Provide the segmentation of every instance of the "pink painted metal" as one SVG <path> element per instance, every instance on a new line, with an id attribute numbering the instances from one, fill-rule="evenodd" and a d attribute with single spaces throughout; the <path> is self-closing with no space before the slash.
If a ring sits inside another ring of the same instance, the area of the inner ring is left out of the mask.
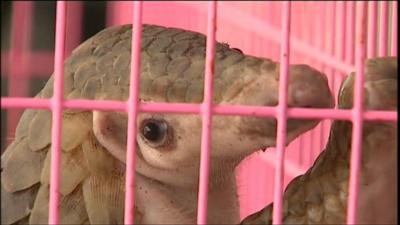
<path id="1" fill-rule="evenodd" d="M 324 31 L 323 31 L 325 38 L 323 39 L 324 43 L 323 47 L 324 51 L 330 55 L 337 57 L 336 43 L 335 39 L 340 34 L 337 34 L 336 29 L 337 28 L 335 19 L 336 15 L 336 9 L 335 2 L 328 2 L 322 5 L 322 13 L 325 18 L 323 23 L 324 25 Z M 335 78 L 337 74 L 334 67 L 325 66 L 323 71 L 328 77 L 328 83 L 333 93 L 336 93 L 337 91 L 334 84 Z M 324 128 L 327 128 L 326 133 L 329 134 L 330 123 Z M 313 161 L 311 157 L 307 164 L 310 165 Z M 334 95 L 335 101 L 336 103 L 336 95 Z M 305 147 L 308 148 L 308 146 Z"/>
<path id="2" fill-rule="evenodd" d="M 255 33 L 263 37 L 276 43 L 280 43 L 282 35 L 280 30 L 274 27 L 269 24 L 250 16 L 249 14 L 244 13 L 239 10 L 232 7 L 225 6 L 226 10 L 219 13 L 220 17 L 225 18 L 233 22 L 239 26 L 244 29 Z M 315 60 L 320 61 L 326 64 L 343 72 L 348 73 L 354 70 L 353 66 L 345 63 L 326 53 L 303 41 L 291 35 L 290 39 L 291 47 L 291 51 L 298 52 Z M 192 4 L 185 2 L 180 3 L 185 4 L 192 6 Z M 232 20 L 232 18 L 241 18 L 236 20 Z M 274 12 L 280 12 L 279 10 Z M 249 26 L 250 23 L 253 26 Z"/>
<path id="3" fill-rule="evenodd" d="M 56 25 L 55 46 L 54 76 L 54 89 L 53 96 L 51 100 L 52 121 L 51 153 L 50 189 L 49 194 L 49 224 L 53 224 L 57 225 L 59 222 L 59 193 L 61 152 L 61 122 L 62 108 L 63 88 L 64 66 L 65 41 L 66 21 L 66 11 L 67 3 L 63 1 L 58 1 L 57 4 Z"/>
<path id="4" fill-rule="evenodd" d="M 107 11 L 107 15 L 106 22 L 107 26 L 110 26 L 118 24 L 122 24 L 132 22 L 131 20 L 133 9 L 132 5 L 130 2 L 118 1 L 111 1 L 106 3 L 108 4 Z"/>
<path id="5" fill-rule="evenodd" d="M 328 47 L 323 43 L 326 38 L 328 34 L 323 30 L 328 26 L 324 26 L 324 24 L 325 20 L 317 20 L 316 23 L 314 36 L 315 36 L 315 41 L 314 45 L 315 45 L 321 50 L 323 50 Z M 315 138 L 320 140 L 320 144 L 316 147 L 320 150 L 324 149 L 325 144 L 325 140 L 327 140 L 327 136 L 329 133 L 330 121 L 324 121 L 321 122 L 319 133 L 319 138 Z M 325 8 L 321 2 L 320 4 L 316 5 L 318 6 L 316 14 L 317 18 L 322 18 L 325 14 Z M 321 72 L 322 70 L 325 74 L 328 68 L 321 63 L 317 64 L 321 70 Z M 300 149 L 306 149 L 307 145 L 305 147 Z M 304 154 L 302 152 L 298 154 Z"/>
<path id="6" fill-rule="evenodd" d="M 363 105 L 363 91 L 364 69 L 364 63 L 366 55 L 366 40 L 367 6 L 365 2 L 357 2 L 356 8 L 357 12 L 356 32 L 356 72 L 354 86 L 354 102 L 352 111 L 353 113 L 353 119 L 352 142 L 351 147 L 352 145 L 350 164 L 349 191 L 349 195 L 347 209 L 347 224 L 356 224 L 357 212 L 358 191 L 359 185 L 360 164 L 361 158 L 362 148 Z"/>
<path id="7" fill-rule="evenodd" d="M 392 25 L 391 30 L 392 34 L 391 39 L 391 56 L 397 56 L 398 48 L 398 26 L 397 22 L 398 16 L 398 3 L 397 1 L 393 1 L 392 4 L 392 19 L 391 21 Z"/>
<path id="8" fill-rule="evenodd" d="M 367 48 L 368 52 L 367 53 L 367 57 L 376 57 L 377 37 L 377 18 L 378 2 L 376 1 L 369 1 L 368 4 L 368 34 L 367 43 L 368 41 Z"/>
<path id="9" fill-rule="evenodd" d="M 344 109 L 322 109 L 300 108 L 287 108 L 287 114 L 289 118 L 306 119 L 324 119 L 347 120 L 351 120 L 352 116 L 351 111 Z M 274 117 L 276 111 L 275 107 L 227 105 L 215 105 L 212 109 L 212 113 L 218 115 L 235 115 L 248 116 L 265 117 L 267 118 Z M 150 103 L 140 102 L 138 106 L 140 112 L 156 113 L 154 112 L 195 114 L 199 114 L 201 111 L 201 105 L 196 104 L 178 103 Z M 125 103 L 120 101 L 102 100 L 64 100 L 62 103 L 63 108 L 74 109 L 113 110 L 123 112 L 127 112 Z M 46 109 L 51 109 L 51 105 L 49 100 L 45 99 L 1 97 L 1 108 L 23 108 Z M 364 112 L 364 120 L 397 121 L 398 117 L 397 112 L 391 111 L 368 110 Z"/>
<path id="10" fill-rule="evenodd" d="M 277 157 L 275 166 L 274 189 L 273 221 L 273 224 L 282 224 L 282 213 L 283 191 L 284 162 L 284 154 L 286 143 L 286 135 L 287 113 L 288 74 L 289 61 L 290 55 L 289 49 L 290 43 L 290 16 L 291 2 L 287 1 L 283 3 L 282 16 L 282 28 L 283 30 L 282 35 L 281 50 L 280 65 L 279 88 L 279 102 L 277 107 L 276 116 L 278 124 L 277 127 L 277 141 L 276 139 L 277 147 Z"/>
<path id="11" fill-rule="evenodd" d="M 290 35 L 290 62 L 309 64 L 323 71 L 327 74 L 334 92 L 337 93 L 343 75 L 355 70 L 357 74 L 356 80 L 363 74 L 362 62 L 365 56 L 365 49 L 359 49 L 366 44 L 360 42 L 359 12 L 355 13 L 356 6 L 363 8 L 363 22 L 367 22 L 365 9 L 373 7 L 368 3 L 351 2 L 292 2 L 291 9 L 293 30 Z M 293 142 L 284 153 L 280 150 L 281 146 L 274 150 L 252 155 L 241 164 L 238 172 L 241 218 L 260 209 L 275 198 L 275 205 L 281 198 L 281 193 L 287 182 L 307 169 L 324 144 L 329 133 L 329 121 L 325 121 L 321 128 L 307 133 L 299 140 Z M 269 58 L 279 61 L 279 45 L 282 41 L 281 37 L 286 30 L 281 28 L 282 8 L 283 2 L 219 2 L 217 26 L 223 28 L 216 34 L 209 30 L 208 38 L 226 41 L 232 46 L 241 48 L 246 53 Z M 54 130 L 59 130 L 59 115 L 61 108 L 104 110 L 113 110 L 130 113 L 130 123 L 134 122 L 135 112 L 148 112 L 183 113 L 209 115 L 235 115 L 284 118 L 277 107 L 226 105 L 207 106 L 206 95 L 212 96 L 209 86 L 205 85 L 205 100 L 204 104 L 158 103 L 132 102 L 137 97 L 131 97 L 129 102 L 82 100 L 61 100 L 62 80 L 56 75 L 54 98 L 50 100 L 44 99 L 21 98 L 13 96 L 1 98 L 1 108 L 29 108 L 53 110 Z M 353 110 L 294 108 L 285 109 L 286 118 L 349 120 L 354 122 L 353 145 L 351 171 L 350 193 L 348 213 L 348 222 L 356 222 L 355 207 L 357 199 L 357 176 L 359 169 L 357 162 L 360 152 L 356 150 L 359 143 L 362 120 L 398 121 L 397 111 L 361 111 L 358 99 L 361 86 L 355 86 L 355 106 Z M 149 23 L 179 27 L 204 33 L 212 27 L 207 19 L 207 12 L 212 12 L 205 2 L 143 2 L 143 23 Z M 386 41 L 390 32 L 390 45 L 383 43 L 379 45 L 379 54 L 390 46 L 390 55 L 397 55 L 397 2 L 377 4 L 385 6 L 379 10 L 380 15 L 386 15 L 387 19 L 383 19 L 379 24 L 380 31 L 373 33 L 373 23 L 377 24 L 377 17 L 368 13 L 368 39 L 368 56 L 373 55 L 373 38 Z M 33 51 L 27 64 L 9 65 L 1 63 L 2 78 L 15 69 L 20 69 L 36 76 L 52 72 L 51 62 L 54 58 L 50 53 Z M 202 175 L 200 179 L 198 223 L 205 223 L 207 205 L 206 176 L 208 168 L 204 159 L 208 160 L 207 146 L 211 140 L 208 126 L 203 124 L 202 138 L 206 151 L 202 150 Z M 132 22 L 133 4 L 125 2 L 110 2 L 110 14 L 107 24 L 111 25 Z M 56 162 L 59 143 L 59 133 L 54 133 L 52 155 L 55 159 L 51 165 L 57 169 L 52 170 L 52 192 L 49 222 L 57 222 L 57 212 L 58 196 L 55 191 L 59 181 Z M 127 179 L 126 212 L 126 224 L 133 220 L 133 194 L 134 180 L 127 170 L 127 176 L 133 179 Z M 129 168 L 134 168 L 134 147 L 131 143 L 128 149 L 131 162 L 127 162 Z M 275 193 L 271 184 L 274 167 L 274 162 L 278 164 L 277 171 Z M 133 79 L 131 85 L 131 94 L 138 90 Z M 2 51 L 1 58 L 6 60 L 10 53 Z M 355 21 L 357 17 L 357 42 L 355 42 Z M 62 21 L 63 12 L 59 11 L 56 18 Z M 57 8 L 65 6 L 66 2 L 59 2 Z M 384 7 L 389 7 L 392 13 L 389 19 L 388 11 Z M 55 73 L 63 73 L 59 66 Z M 69 20 L 72 25 L 80 20 Z M 281 216 L 278 208 L 275 217 Z M 281 161 L 286 153 L 285 164 Z M 129 133 L 130 138 L 136 136 Z M 277 142 L 283 142 L 277 137 Z M 57 63 L 62 59 L 56 58 Z M 133 40 L 132 46 L 137 43 Z M 391 22 L 390 30 L 388 20 Z M 243 35 L 231 35 L 239 33 Z"/>
<path id="12" fill-rule="evenodd" d="M 388 52 L 388 22 L 389 2 L 387 1 L 380 1 L 380 22 L 379 29 L 380 27 L 379 36 L 379 56 L 387 56 Z"/>
<path id="13" fill-rule="evenodd" d="M 23 97 L 2 97 L 1 100 L 1 108 L 6 109 L 19 108 L 23 108 L 42 109 L 49 109 L 51 108 L 51 104 L 49 100 L 45 99 L 21 98 Z"/>
<path id="14" fill-rule="evenodd" d="M 327 35 L 325 41 L 325 46 L 327 50 L 330 55 L 335 55 L 335 23 L 336 25 L 335 16 L 335 3 L 337 2 L 327 2 L 324 6 L 324 10 L 326 14 L 326 29 Z M 333 77 L 334 71 L 335 73 L 334 68 L 330 68 L 327 70 L 328 82 L 328 83 L 330 87 L 334 92 L 334 88 L 333 84 L 334 80 Z"/>
<path id="15" fill-rule="evenodd" d="M 346 33 L 344 32 L 340 32 L 342 28 L 346 26 L 346 25 L 345 2 L 341 1 L 337 2 L 336 3 L 336 22 L 335 27 L 336 25 L 335 32 L 336 36 L 335 37 L 335 57 L 336 57 L 342 61 L 344 60 L 345 52 L 345 41 Z M 339 82 L 344 78 L 341 77 L 345 74 L 338 72 L 334 74 L 334 81 L 338 81 L 335 84 L 341 85 L 340 84 Z M 334 89 L 338 89 L 335 85 Z M 336 79 L 336 78 L 340 78 L 341 79 Z"/>
<path id="16" fill-rule="evenodd" d="M 135 178 L 135 174 L 136 168 L 135 163 L 136 157 L 136 142 L 137 130 L 136 121 L 139 110 L 138 111 L 139 91 L 140 60 L 142 25 L 142 1 L 136 1 L 133 3 L 134 9 L 132 25 L 131 52 L 131 66 L 130 77 L 129 98 L 127 104 L 128 117 L 127 136 L 126 174 L 125 210 L 124 224 L 133 224 L 134 222 Z"/>
<path id="17" fill-rule="evenodd" d="M 210 159 L 211 143 L 212 110 L 213 98 L 213 88 L 214 66 L 214 62 L 216 35 L 217 1 L 210 1 L 208 4 L 207 35 L 206 50 L 205 69 L 204 88 L 204 95 L 203 102 L 201 107 L 202 119 L 201 150 L 200 169 L 198 201 L 197 218 L 197 224 L 207 224 L 207 212 L 208 196 L 209 174 L 209 163 Z"/>
<path id="18" fill-rule="evenodd" d="M 30 72 L 26 74 L 36 77 L 48 78 L 53 72 L 54 52 L 42 51 L 38 50 L 34 52 L 25 52 L 29 54 L 29 60 L 27 60 L 22 64 L 17 65 L 21 68 L 18 70 L 25 70 Z M 6 78 L 11 75 L 13 66 L 12 67 L 11 62 L 17 62 L 10 59 L 12 56 L 11 52 L 1 52 L 1 77 Z M 22 88 L 19 85 L 18 88 Z M 20 97 L 24 95 L 18 95 Z M 12 89 L 13 87 L 9 88 Z"/>
<path id="19" fill-rule="evenodd" d="M 346 45 L 345 58 L 345 62 L 350 64 L 353 65 L 354 63 L 354 59 L 355 33 L 354 35 L 355 27 L 355 2 L 353 1 L 349 1 L 346 6 L 346 20 L 347 18 L 346 25 L 347 23 L 346 30 Z"/>
<path id="20" fill-rule="evenodd" d="M 8 63 L 0 63 L 10 66 L 9 77 L 9 91 L 8 95 L 14 97 L 24 97 L 29 95 L 29 90 L 30 82 L 28 74 L 29 72 L 25 65 L 29 63 L 30 57 L 29 51 L 30 47 L 32 28 L 32 12 L 33 7 L 32 2 L 12 2 L 12 11 L 11 48 Z M 14 135 L 15 128 L 22 113 L 22 110 L 16 109 L 9 113 L 8 116 L 7 126 L 9 127 L 7 135 L 9 137 L 13 137 Z M 7 144 L 10 144 L 11 139 L 7 139 Z"/>
<path id="21" fill-rule="evenodd" d="M 284 173 L 286 174 L 290 174 L 294 177 L 298 175 L 298 171 L 308 170 L 307 169 L 309 168 L 300 165 L 289 160 L 285 160 Z M 262 160 L 266 161 L 269 164 L 275 164 L 277 157 L 277 152 L 275 151 L 266 151 L 265 153 L 260 156 Z"/>
<path id="22" fill-rule="evenodd" d="M 80 44 L 81 40 L 83 23 L 82 24 L 83 10 L 83 3 L 80 1 L 70 1 L 67 5 L 66 32 L 65 51 L 66 56 L 69 56 L 74 49 Z"/>

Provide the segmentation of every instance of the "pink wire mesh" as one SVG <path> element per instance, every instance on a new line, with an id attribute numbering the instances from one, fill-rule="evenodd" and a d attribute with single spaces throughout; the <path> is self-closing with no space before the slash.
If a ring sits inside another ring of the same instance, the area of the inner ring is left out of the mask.
<path id="1" fill-rule="evenodd" d="M 53 96 L 50 101 L 52 113 L 52 122 L 51 153 L 51 160 L 49 202 L 49 224 L 58 224 L 59 220 L 59 211 L 58 207 L 59 203 L 60 168 L 61 159 L 61 127 L 63 92 L 64 62 L 66 21 L 66 2 L 61 1 L 57 3 L 56 25 L 55 48 L 54 75 L 54 87 Z"/>
<path id="2" fill-rule="evenodd" d="M 379 2 L 380 8 L 380 13 L 379 15 L 380 21 L 379 42 L 379 56 L 386 56 L 388 52 L 388 20 L 389 2 L 387 1 L 381 1 Z"/>
<path id="3" fill-rule="evenodd" d="M 243 162 L 239 169 L 238 179 L 243 180 L 247 177 L 248 185 L 239 190 L 241 206 L 241 218 L 274 200 L 274 224 L 280 224 L 282 220 L 282 192 L 284 187 L 291 178 L 305 171 L 322 149 L 329 133 L 329 127 L 326 120 L 313 131 L 306 134 L 287 148 L 311 148 L 308 160 L 298 150 L 295 154 L 288 152 L 285 160 L 285 124 L 287 118 L 310 118 L 348 120 L 354 122 L 353 131 L 347 224 L 355 224 L 356 212 L 362 120 L 397 121 L 397 112 L 383 111 L 362 111 L 362 90 L 363 64 L 366 54 L 370 57 L 376 56 L 378 49 L 380 57 L 389 54 L 397 56 L 397 2 L 336 2 L 318 3 L 304 2 L 283 3 L 267 2 L 262 6 L 259 2 L 236 4 L 221 2 L 218 9 L 218 21 L 216 21 L 216 2 L 203 3 L 197 2 L 173 2 L 168 4 L 159 2 L 109 2 L 107 25 L 133 23 L 132 46 L 132 63 L 130 95 L 129 102 L 81 100 L 62 100 L 64 48 L 66 24 L 66 8 L 71 4 L 59 0 L 57 7 L 54 96 L 51 100 L 19 97 L 27 94 L 13 95 L 17 85 L 10 85 L 10 97 L 1 97 L 1 108 L 30 108 L 52 110 L 53 116 L 49 220 L 49 224 L 58 224 L 59 180 L 61 109 L 71 108 L 76 109 L 111 110 L 127 112 L 129 116 L 128 130 L 125 224 L 133 224 L 134 195 L 135 141 L 136 132 L 135 123 L 137 112 L 155 112 L 203 114 L 201 166 L 197 224 L 206 224 L 209 157 L 211 136 L 210 131 L 212 115 L 252 115 L 262 117 L 277 117 L 278 121 L 277 146 L 276 151 L 271 151 L 261 155 L 253 155 Z M 207 30 L 207 47 L 204 104 L 158 103 L 137 102 L 140 40 L 140 27 L 142 23 L 142 13 L 144 22 L 185 28 L 191 30 L 202 31 Z M 248 50 L 249 54 L 262 55 L 267 44 L 270 58 L 276 59 L 281 55 L 281 77 L 279 106 L 273 107 L 212 105 L 213 50 L 216 39 L 222 39 Z M 336 92 L 343 77 L 351 71 L 356 71 L 354 108 L 350 110 L 293 108 L 288 109 L 285 99 L 287 84 L 287 65 L 290 56 L 290 62 L 295 63 L 304 58 L 328 75 L 331 88 Z M 53 60 L 51 53 L 39 52 L 29 52 L 31 62 L 24 63 L 21 70 L 43 74 L 52 72 L 51 66 L 38 66 L 32 61 L 40 59 L 47 62 Z M 11 79 L 17 77 L 15 61 L 23 61 L 15 57 L 13 63 L 2 63 L 2 77 L 9 72 Z M 314 18 L 301 16 L 312 14 L 322 19 L 317 21 L 313 31 L 302 29 Z M 23 41 L 8 52 L 1 52 L 2 62 L 19 50 L 18 46 L 24 46 Z M 183 8 L 181 14 L 191 19 L 179 20 L 165 15 Z M 231 34 L 239 29 L 246 29 L 251 35 L 239 38 Z M 25 31 L 29 35 L 30 28 L 14 24 L 15 32 Z M 270 172 L 274 167 L 276 163 L 274 187 L 267 181 L 274 175 Z M 30 8 L 29 3 L 15 3 L 15 10 L 22 6 Z M 21 22 L 22 16 L 15 11 L 15 23 Z M 9 120 L 11 127 L 15 127 L 18 116 Z M 260 182 L 260 167 L 264 178 L 261 185 L 255 185 L 255 181 Z M 67 53 L 76 46 L 76 42 L 67 46 Z M 391 32 L 389 37 L 389 21 L 391 21 Z M 216 26 L 222 28 L 216 33 Z M 251 171 L 258 171 L 257 177 Z M 392 13 L 389 18 L 389 5 Z M 81 24 L 78 18 L 74 23 Z M 382 18 L 378 23 L 378 15 Z"/>
<path id="4" fill-rule="evenodd" d="M 356 6 L 356 54 L 355 58 L 357 71 L 355 76 L 354 89 L 354 102 L 352 111 L 353 115 L 352 121 L 353 123 L 351 151 L 350 168 L 349 194 L 347 210 L 347 224 L 356 224 L 356 214 L 359 182 L 360 164 L 362 147 L 362 124 L 363 120 L 362 116 L 363 110 L 363 89 L 364 67 L 364 62 L 366 55 L 366 32 L 367 14 L 366 12 L 367 8 L 365 2 L 358 2 Z"/>
<path id="5" fill-rule="evenodd" d="M 392 31 L 391 40 L 391 56 L 397 56 L 398 48 L 398 23 L 397 25 L 398 18 L 398 3 L 399 2 L 396 1 L 392 2 L 392 17 L 391 24 L 392 22 L 391 33 Z"/>
<path id="6" fill-rule="evenodd" d="M 136 122 L 138 111 L 139 92 L 138 88 L 140 71 L 140 60 L 142 16 L 142 2 L 136 1 L 134 4 L 134 11 L 132 24 L 132 33 L 131 44 L 132 48 L 131 55 L 131 62 L 130 80 L 129 97 L 127 106 L 128 116 L 128 129 L 127 133 L 128 137 L 127 144 L 126 167 L 125 209 L 124 224 L 133 224 L 134 219 L 135 181 L 135 177 L 136 141 L 137 131 Z"/>
<path id="7" fill-rule="evenodd" d="M 208 189 L 209 179 L 209 168 L 211 145 L 212 110 L 213 96 L 214 59 L 215 53 L 216 32 L 217 3 L 211 0 L 208 4 L 207 31 L 206 52 L 205 66 L 204 93 L 203 103 L 201 106 L 202 122 L 201 145 L 200 171 L 199 184 L 198 203 L 197 224 L 207 224 Z"/>
<path id="8" fill-rule="evenodd" d="M 281 224 L 282 222 L 283 187 L 284 169 L 284 153 L 286 142 L 287 109 L 288 75 L 289 58 L 290 32 L 290 9 L 292 3 L 288 2 L 283 3 L 282 24 L 282 28 L 283 30 L 282 35 L 280 63 L 279 90 L 279 102 L 277 107 L 276 116 L 278 122 L 277 129 L 277 141 L 276 139 L 277 157 L 275 166 L 274 187 L 274 194 L 273 217 L 273 224 Z"/>
<path id="9" fill-rule="evenodd" d="M 12 39 L 11 43 L 10 60 L 11 67 L 9 72 L 10 78 L 8 82 L 10 86 L 17 86 L 20 88 L 11 88 L 9 92 L 9 96 L 17 97 L 30 95 L 28 92 L 30 84 L 29 80 L 27 77 L 29 71 L 26 66 L 30 56 L 29 52 L 31 38 L 32 2 L 22 3 L 18 2 L 13 5 L 12 12 L 12 28 L 11 35 Z M 23 111 L 18 109 L 9 114 L 8 122 L 12 128 L 16 127 L 18 121 Z M 7 134 L 8 138 L 14 136 L 14 129 L 9 129 Z M 10 144 L 11 140 L 7 140 L 7 144 Z"/>

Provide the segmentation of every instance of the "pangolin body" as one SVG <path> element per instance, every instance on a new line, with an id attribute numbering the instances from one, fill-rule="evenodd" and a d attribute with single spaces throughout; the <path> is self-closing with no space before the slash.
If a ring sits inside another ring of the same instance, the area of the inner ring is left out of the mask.
<path id="1" fill-rule="evenodd" d="M 348 195 L 349 165 L 351 148 L 352 126 L 351 122 L 345 121 L 334 121 L 332 125 L 329 139 L 325 149 L 318 157 L 312 167 L 303 175 L 297 177 L 290 182 L 284 194 L 283 224 L 345 224 Z M 357 223 L 364 224 L 397 224 L 397 122 L 364 121 L 363 125 L 361 171 L 360 175 L 359 198 L 357 213 Z M 368 59 L 365 64 L 364 87 L 364 110 L 397 110 L 397 58 L 391 57 Z M 339 95 L 338 108 L 349 109 L 353 107 L 353 92 L 354 74 L 350 74 L 343 83 Z M 272 215 L 273 203 L 263 209 L 245 218 L 241 224 L 272 224 Z"/>
<path id="2" fill-rule="evenodd" d="M 122 113 L 65 109 L 62 114 L 60 206 L 60 224 L 123 224 L 125 183 L 126 114 Z M 156 114 L 140 113 L 137 120 L 138 134 L 137 138 L 135 222 L 151 224 L 164 223 L 196 223 L 197 193 L 200 147 L 201 119 L 195 115 Z M 51 131 L 51 112 L 43 110 L 25 110 L 17 127 L 14 141 L 6 150 L 1 159 L 2 224 L 46 224 L 48 219 Z M 203 97 L 203 81 L 205 50 L 205 36 L 199 33 L 151 25 L 143 25 L 140 76 L 140 100 L 146 102 L 177 102 L 200 103 Z M 105 29 L 79 46 L 64 63 L 64 99 L 88 99 L 127 100 L 129 84 L 131 25 L 125 25 Z M 235 181 L 233 170 L 241 159 L 262 147 L 275 145 L 276 124 L 274 119 L 214 116 L 213 123 L 208 219 L 208 223 L 239 223 Z M 277 105 L 277 91 L 279 76 L 279 64 L 267 59 L 247 56 L 225 44 L 217 43 L 214 84 L 214 103 L 231 104 L 264 105 Z M 291 65 L 290 70 L 289 95 L 288 100 L 290 106 L 319 107 L 332 107 L 332 98 L 325 76 L 307 65 Z M 302 121 L 290 120 L 288 124 L 288 142 L 315 126 L 318 121 Z M 53 76 L 36 97 L 36 98 L 50 98 L 53 91 Z"/>

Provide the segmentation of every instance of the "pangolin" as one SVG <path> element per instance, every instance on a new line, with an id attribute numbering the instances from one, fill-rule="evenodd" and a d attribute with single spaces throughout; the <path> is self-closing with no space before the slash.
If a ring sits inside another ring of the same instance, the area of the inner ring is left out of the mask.
<path id="1" fill-rule="evenodd" d="M 311 168 L 303 175 L 298 176 L 289 183 L 284 194 L 283 207 L 283 224 L 345 224 L 348 196 L 348 188 L 352 130 L 352 123 L 348 121 L 333 121 L 328 142 L 325 149 L 318 157 Z M 361 170 L 359 184 L 359 198 L 357 208 L 357 223 L 364 224 L 397 224 L 397 122 L 363 121 Z M 363 88 L 364 92 L 363 106 L 365 110 L 392 110 L 397 111 L 397 58 L 393 57 L 366 59 Z M 342 109 L 350 109 L 353 105 L 353 93 L 354 73 L 351 73 L 343 82 L 339 92 L 338 107 Z M 263 209 L 245 218 L 241 224 L 272 224 L 272 216 L 273 204 L 271 203 Z"/>
<path id="2" fill-rule="evenodd" d="M 125 183 L 125 164 L 127 117 L 126 113 L 65 109 L 62 113 L 62 123 L 60 203 L 60 224 L 123 224 Z M 137 120 L 138 134 L 137 138 L 135 223 L 150 224 L 196 223 L 200 151 L 201 118 L 197 115 L 156 113 L 140 113 Z M 2 224 L 45 224 L 48 220 L 49 181 L 51 133 L 51 112 L 44 110 L 26 110 L 19 121 L 14 141 L 7 148 L 1 159 Z M 140 80 L 140 102 L 173 102 L 202 103 L 203 89 L 206 37 L 202 34 L 175 28 L 169 28 L 153 25 L 142 25 Z M 212 142 L 208 213 L 208 223 L 236 224 L 240 222 L 234 172 L 236 165 L 246 156 L 259 149 L 274 145 L 276 136 L 276 120 L 271 118 L 230 116 L 213 116 Z M 108 27 L 80 45 L 64 63 L 64 99 L 97 99 L 127 101 L 129 88 L 131 25 Z M 226 44 L 216 43 L 216 55 L 213 100 L 215 104 L 236 104 L 270 106 L 276 105 L 278 100 L 279 64 L 268 59 L 244 55 L 240 50 L 231 48 Z M 288 104 L 292 107 L 332 108 L 334 103 L 325 75 L 306 65 L 291 65 L 289 69 L 289 87 Z M 289 120 L 287 136 L 288 143 L 302 133 L 314 127 L 319 121 Z M 52 76 L 36 98 L 50 98 L 54 89 Z"/>

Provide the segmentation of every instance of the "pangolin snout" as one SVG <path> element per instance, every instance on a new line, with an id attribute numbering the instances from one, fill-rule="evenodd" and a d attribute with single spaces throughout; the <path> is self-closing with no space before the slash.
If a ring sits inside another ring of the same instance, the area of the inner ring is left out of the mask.
<path id="1" fill-rule="evenodd" d="M 329 88 L 328 81 L 325 75 L 318 71 L 307 65 L 292 65 L 289 70 L 290 74 L 289 75 L 288 98 L 288 106 L 291 107 L 319 108 L 330 108 L 334 106 L 334 99 L 332 94 Z"/>

